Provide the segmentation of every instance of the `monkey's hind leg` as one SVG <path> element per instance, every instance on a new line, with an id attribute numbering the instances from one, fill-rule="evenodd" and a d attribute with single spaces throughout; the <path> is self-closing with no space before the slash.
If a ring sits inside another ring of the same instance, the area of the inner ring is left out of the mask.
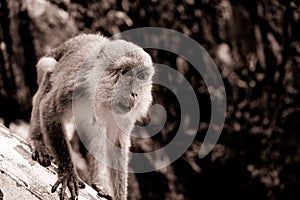
<path id="1" fill-rule="evenodd" d="M 40 112 L 39 107 L 42 100 L 46 93 L 50 90 L 51 86 L 50 81 L 50 74 L 49 72 L 43 75 L 42 83 L 37 92 L 33 98 L 33 105 L 31 117 L 30 128 L 30 137 L 31 141 L 30 144 L 32 151 L 32 159 L 39 162 L 42 166 L 46 167 L 51 165 L 51 157 L 48 153 L 43 137 L 41 130 L 40 116 Z"/>

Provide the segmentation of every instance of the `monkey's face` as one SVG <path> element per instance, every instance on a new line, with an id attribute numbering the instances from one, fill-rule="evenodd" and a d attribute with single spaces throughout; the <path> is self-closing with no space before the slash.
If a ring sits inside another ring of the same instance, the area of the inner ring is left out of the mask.
<path id="1" fill-rule="evenodd" d="M 118 116 L 132 119 L 133 121 L 138 120 L 146 116 L 152 101 L 152 96 L 151 92 L 152 88 L 152 79 L 154 72 L 154 67 L 150 55 L 141 48 L 131 43 L 127 42 L 120 40 L 122 41 L 111 41 L 100 51 L 97 63 L 98 66 L 102 66 L 104 60 L 105 62 L 104 66 L 107 66 L 99 79 L 96 95 L 96 102 L 103 104 L 109 108 L 113 113 L 118 115 Z"/>
<path id="2" fill-rule="evenodd" d="M 142 109 L 143 106 L 149 107 L 148 103 L 152 101 L 151 94 L 153 70 L 153 69 L 148 66 L 138 66 L 134 67 L 127 67 L 121 70 L 113 91 L 111 104 L 113 111 L 119 114 L 127 113 L 134 110 L 135 112 L 139 109 Z"/>

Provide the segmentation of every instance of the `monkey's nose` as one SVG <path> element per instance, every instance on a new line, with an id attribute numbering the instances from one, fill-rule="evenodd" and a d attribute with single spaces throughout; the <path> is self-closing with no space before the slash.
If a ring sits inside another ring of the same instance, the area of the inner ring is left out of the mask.
<path id="1" fill-rule="evenodd" d="M 129 108 L 130 108 L 134 107 L 137 96 L 137 94 L 132 92 L 130 97 L 129 100 Z"/>
<path id="2" fill-rule="evenodd" d="M 136 98 L 137 96 L 137 94 L 133 92 L 131 94 L 132 97 Z"/>

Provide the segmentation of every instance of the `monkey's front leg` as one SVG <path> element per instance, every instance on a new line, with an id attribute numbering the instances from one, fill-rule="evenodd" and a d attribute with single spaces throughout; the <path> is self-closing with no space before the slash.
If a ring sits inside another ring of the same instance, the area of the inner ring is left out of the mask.
<path id="1" fill-rule="evenodd" d="M 77 199 L 78 195 L 78 189 L 80 182 L 72 161 L 69 149 L 69 145 L 66 141 L 60 117 L 62 110 L 58 109 L 60 105 L 55 105 L 55 100 L 54 98 L 56 95 L 50 92 L 41 102 L 40 107 L 40 118 L 42 131 L 44 138 L 45 142 L 50 149 L 52 154 L 57 162 L 58 168 L 58 180 L 53 186 L 51 191 L 55 192 L 60 184 L 62 185 L 60 195 L 60 199 L 62 200 L 66 197 L 65 191 L 67 186 L 71 194 L 71 199 Z"/>
<path id="2" fill-rule="evenodd" d="M 121 145 L 117 145 L 123 150 L 119 151 L 115 149 L 111 150 L 110 148 L 109 153 L 113 168 L 111 169 L 110 174 L 113 185 L 113 191 L 115 199 L 120 200 L 127 200 L 128 192 L 128 157 L 129 145 L 123 145 L 123 148 Z M 123 139 L 123 141 L 128 140 L 129 140 L 128 137 L 127 139 Z"/>
<path id="3" fill-rule="evenodd" d="M 111 192 L 109 189 L 111 186 L 111 182 L 109 179 L 110 176 L 109 175 L 108 167 L 103 164 L 98 160 L 89 152 L 87 152 L 86 158 L 87 156 L 87 161 L 89 172 L 89 184 L 90 184 L 92 188 L 96 190 L 98 194 L 97 195 L 104 198 L 108 200 L 113 200 Z"/>

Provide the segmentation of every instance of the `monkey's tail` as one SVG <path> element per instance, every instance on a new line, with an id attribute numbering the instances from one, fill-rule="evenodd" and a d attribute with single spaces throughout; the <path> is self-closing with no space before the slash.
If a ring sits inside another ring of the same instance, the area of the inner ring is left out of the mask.
<path id="1" fill-rule="evenodd" d="M 46 72 L 52 73 L 55 68 L 55 66 L 57 62 L 53 57 L 42 57 L 38 62 L 36 66 L 37 72 L 37 82 L 39 86 L 41 82 L 43 77 Z"/>

